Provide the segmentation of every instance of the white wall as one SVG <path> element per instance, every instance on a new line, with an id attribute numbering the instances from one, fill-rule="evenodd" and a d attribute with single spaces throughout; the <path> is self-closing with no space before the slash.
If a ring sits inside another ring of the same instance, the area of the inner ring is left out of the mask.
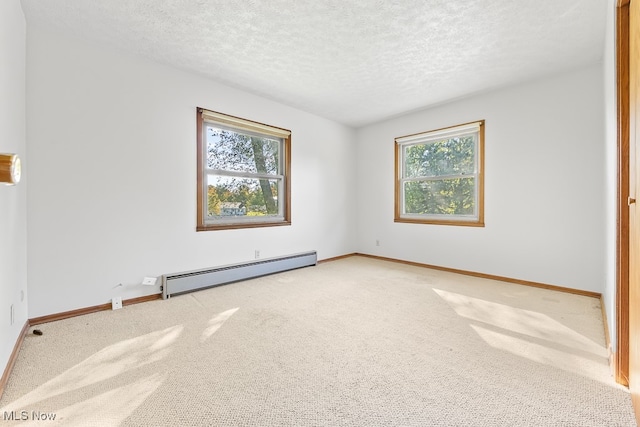
<path id="1" fill-rule="evenodd" d="M 603 59 L 604 93 L 605 152 L 605 199 L 604 203 L 606 235 L 605 242 L 605 279 L 603 293 L 603 298 L 612 350 L 617 349 L 615 298 L 616 300 L 616 239 L 617 201 L 617 162 L 616 69 L 615 38 L 615 0 L 608 0 L 607 21 Z"/>
<path id="2" fill-rule="evenodd" d="M 597 292 L 603 291 L 604 273 L 604 170 L 602 64 L 595 65 L 552 78 L 488 93 L 396 118 L 360 129 L 357 133 L 357 149 L 359 156 L 357 186 L 359 220 L 357 248 L 359 252 Z M 482 119 L 486 120 L 485 228 L 394 223 L 394 137 L 435 129 Z M 375 246 L 375 239 L 380 239 L 380 247 Z"/>
<path id="3" fill-rule="evenodd" d="M 107 48 L 30 26 L 27 41 L 28 152 L 30 163 L 28 260 L 29 264 L 29 317 L 35 317 L 109 302 L 114 295 L 129 298 L 160 291 L 136 286 L 144 277 L 220 265 L 252 259 L 257 248 L 263 258 L 315 249 L 321 259 L 355 252 L 355 206 L 351 183 L 355 181 L 353 130 L 329 120 L 252 95 L 182 71 L 118 53 Z M 196 110 L 198 106 L 292 130 L 292 226 L 239 230 L 196 232 Z M 113 289 L 121 282 L 125 287 Z"/>
<path id="4" fill-rule="evenodd" d="M 6 186 L 0 183 L 0 377 L 3 372 L 22 328 L 27 320 L 27 313 L 26 220 L 26 201 L 27 195 L 26 180 L 15 186 Z M 25 39 L 26 26 L 19 0 L 5 0 L 0 2 L 0 153 L 16 153 L 24 160 L 25 171 L 29 168 L 26 160 L 25 131 Z M 14 304 L 14 324 L 10 325 L 10 307 Z"/>

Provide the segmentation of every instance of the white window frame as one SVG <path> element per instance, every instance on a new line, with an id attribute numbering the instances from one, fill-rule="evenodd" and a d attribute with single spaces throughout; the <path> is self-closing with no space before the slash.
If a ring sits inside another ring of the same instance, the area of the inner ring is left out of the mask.
<path id="1" fill-rule="evenodd" d="M 484 120 L 395 138 L 396 168 L 395 193 L 395 222 L 400 222 L 451 225 L 476 226 L 484 227 Z M 420 214 L 406 213 L 405 196 L 404 186 L 407 182 L 418 181 L 442 181 L 457 178 L 473 178 L 474 182 L 475 195 L 473 215 L 449 214 Z M 407 177 L 405 167 L 405 155 L 407 147 L 432 143 L 455 137 L 469 136 L 474 135 L 474 172 L 465 174 L 430 176 L 421 176 Z"/>

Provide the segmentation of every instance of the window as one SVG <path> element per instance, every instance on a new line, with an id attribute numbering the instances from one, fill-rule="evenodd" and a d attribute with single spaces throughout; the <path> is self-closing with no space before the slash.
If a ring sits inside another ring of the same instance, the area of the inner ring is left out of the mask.
<path id="1" fill-rule="evenodd" d="M 395 221 L 400 222 L 475 226 L 484 226 L 483 205 L 484 121 L 466 124 L 402 137 L 395 138 L 396 160 L 395 209 Z"/>
<path id="2" fill-rule="evenodd" d="M 197 231 L 239 228 L 290 225 L 290 131 L 283 129 L 199 108 L 197 111 L 198 139 Z"/>

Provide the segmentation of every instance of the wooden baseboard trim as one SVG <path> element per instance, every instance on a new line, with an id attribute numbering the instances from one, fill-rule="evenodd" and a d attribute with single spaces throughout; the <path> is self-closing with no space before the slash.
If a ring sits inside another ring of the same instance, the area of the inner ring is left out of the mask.
<path id="1" fill-rule="evenodd" d="M 99 305 L 73 310 L 29 319 L 30 325 L 37 325 L 65 319 L 83 315 L 111 309 L 111 303 L 107 303 Z"/>
<path id="2" fill-rule="evenodd" d="M 155 294 L 138 297 L 133 298 L 129 299 L 123 301 L 123 306 L 127 306 L 146 302 L 163 299 L 162 298 L 162 294 L 158 293 L 160 294 Z M 111 309 L 111 307 L 108 308 Z"/>
<path id="3" fill-rule="evenodd" d="M 0 399 L 2 397 L 10 375 L 16 362 L 19 351 L 22 345 L 26 335 L 29 329 L 30 325 L 29 321 L 26 321 L 19 335 L 2 376 L 0 379 Z"/>
<path id="4" fill-rule="evenodd" d="M 613 369 L 614 373 L 614 378 L 617 383 L 623 386 L 628 387 L 629 387 L 629 382 L 627 377 L 620 375 L 620 371 L 618 367 L 619 355 L 618 353 L 614 351 L 611 356 Z"/>
<path id="5" fill-rule="evenodd" d="M 335 261 L 338 260 L 348 258 L 359 255 L 356 253 L 349 253 L 351 254 L 347 254 L 330 258 L 324 259 L 317 262 L 318 264 Z"/>
<path id="6" fill-rule="evenodd" d="M 607 350 L 608 360 L 611 372 L 613 374 L 615 373 L 614 356 L 610 338 L 610 334 L 609 330 L 608 321 L 604 299 L 604 296 L 601 296 L 600 301 L 604 330 L 605 344 Z"/>
<path id="7" fill-rule="evenodd" d="M 433 265 L 384 257 L 374 255 L 359 253 L 354 255 L 370 258 L 416 266 L 465 275 L 475 277 L 500 281 L 527 286 L 540 288 L 590 297 L 599 299 L 602 297 L 601 293 L 558 286 L 513 278 L 458 269 Z"/>
<path id="8" fill-rule="evenodd" d="M 112 309 L 111 303 L 106 303 L 104 304 L 68 311 L 29 319 L 29 325 L 37 325 L 65 319 L 88 314 Z M 161 294 L 153 294 L 149 295 L 123 300 L 123 306 L 126 306 L 160 299 L 162 298 Z"/>

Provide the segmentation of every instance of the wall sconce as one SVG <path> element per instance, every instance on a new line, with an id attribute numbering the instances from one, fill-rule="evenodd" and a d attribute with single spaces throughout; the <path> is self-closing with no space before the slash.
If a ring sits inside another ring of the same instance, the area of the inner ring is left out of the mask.
<path id="1" fill-rule="evenodd" d="M 17 184 L 20 180 L 21 174 L 21 162 L 19 157 L 15 154 L 0 153 L 0 183 L 5 183 L 8 185 L 13 185 Z"/>

